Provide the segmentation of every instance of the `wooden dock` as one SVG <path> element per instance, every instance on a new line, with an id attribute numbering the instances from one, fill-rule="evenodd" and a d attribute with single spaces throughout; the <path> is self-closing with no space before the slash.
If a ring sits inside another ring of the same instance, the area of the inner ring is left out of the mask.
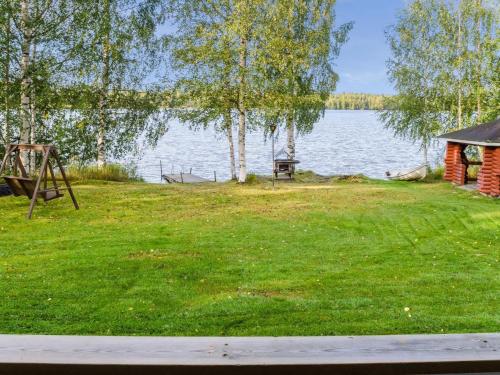
<path id="1" fill-rule="evenodd" d="M 205 178 L 200 177 L 190 173 L 181 173 L 179 174 L 165 174 L 163 175 L 163 179 L 167 181 L 169 183 L 187 183 L 191 184 L 202 183 L 210 182 L 212 181 Z"/>
<path id="2" fill-rule="evenodd" d="M 500 333 L 484 334 L 402 335 L 372 336 L 298 337 L 141 337 L 0 335 L 0 374 L 70 374 L 74 375 L 93 374 L 121 375 L 140 374 L 208 374 L 213 375 L 242 374 L 408 374 L 497 373 L 500 369 Z"/>

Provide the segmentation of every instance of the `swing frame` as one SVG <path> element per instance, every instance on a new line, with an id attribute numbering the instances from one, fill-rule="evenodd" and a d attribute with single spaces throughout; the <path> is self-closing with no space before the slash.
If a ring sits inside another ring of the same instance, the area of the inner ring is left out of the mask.
<path id="1" fill-rule="evenodd" d="M 6 152 L 0 167 L 0 175 L 7 183 L 15 196 L 27 196 L 31 201 L 27 215 L 27 219 L 31 219 L 38 198 L 43 198 L 45 202 L 55 199 L 60 198 L 64 196 L 61 191 L 67 190 L 72 200 L 75 209 L 78 211 L 79 207 L 58 155 L 56 148 L 52 145 L 30 144 L 9 144 L 6 148 Z M 22 161 L 21 152 L 33 152 L 42 154 L 42 162 L 37 179 L 30 178 Z M 60 171 L 60 172 L 66 187 L 60 187 L 56 180 L 53 166 L 50 160 L 52 157 Z M 2 175 L 7 166 L 14 158 L 14 164 L 12 168 L 13 175 Z M 49 173 L 52 186 L 48 186 L 49 178 Z"/>

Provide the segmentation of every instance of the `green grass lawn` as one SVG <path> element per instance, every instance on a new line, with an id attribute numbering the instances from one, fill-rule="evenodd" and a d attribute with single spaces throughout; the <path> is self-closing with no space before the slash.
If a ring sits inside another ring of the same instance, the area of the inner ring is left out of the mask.
<path id="1" fill-rule="evenodd" d="M 404 183 L 375 181 L 281 184 L 274 192 L 267 182 L 242 187 L 231 183 L 196 186 L 172 186 L 137 183 L 83 183 L 73 185 L 82 210 L 75 212 L 68 197 L 37 206 L 33 221 L 24 220 L 29 203 L 26 198 L 0 197 L 0 333 L 21 333 L 124 335 L 353 335 L 376 334 L 477 332 L 500 331 L 500 201 L 456 189 L 445 183 Z"/>

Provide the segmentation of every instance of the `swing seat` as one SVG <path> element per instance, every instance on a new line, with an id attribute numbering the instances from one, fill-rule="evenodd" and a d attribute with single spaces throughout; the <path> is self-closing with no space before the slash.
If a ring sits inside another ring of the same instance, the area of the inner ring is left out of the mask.
<path id="1" fill-rule="evenodd" d="M 35 188 L 36 184 L 36 180 L 25 177 L 15 176 L 3 176 L 4 180 L 11 190 L 14 196 L 26 196 L 31 199 L 33 198 Z M 48 201 L 59 198 L 65 196 L 54 189 L 48 189 L 46 190 L 42 190 L 38 192 L 37 196 L 41 196 L 44 200 L 44 201 Z"/>
<path id="2" fill-rule="evenodd" d="M 25 144 L 11 144 L 6 147 L 6 152 L 0 167 L 0 175 L 5 181 L 12 194 L 16 196 L 27 196 L 31 201 L 27 216 L 28 219 L 31 219 L 34 208 L 37 203 L 38 198 L 48 201 L 62 197 L 61 190 L 67 190 L 77 211 L 79 207 L 55 148 L 53 145 Z M 42 153 L 42 162 L 38 176 L 31 178 L 28 175 L 21 156 L 21 152 Z M 58 185 L 50 158 L 54 161 L 58 167 L 66 187 L 61 189 Z M 11 175 L 3 176 L 1 174 L 11 162 L 14 158 Z"/>
<path id="3" fill-rule="evenodd" d="M 3 176 L 4 180 L 11 190 L 14 196 L 27 196 L 31 199 L 33 196 L 34 191 L 36 182 L 32 179 L 26 177 L 12 176 Z"/>
<path id="4" fill-rule="evenodd" d="M 65 195 L 53 189 L 46 189 L 48 190 L 40 191 L 39 194 L 40 196 L 41 194 L 45 202 L 62 197 Z M 60 188 L 58 189 L 63 189 L 61 188 Z"/>

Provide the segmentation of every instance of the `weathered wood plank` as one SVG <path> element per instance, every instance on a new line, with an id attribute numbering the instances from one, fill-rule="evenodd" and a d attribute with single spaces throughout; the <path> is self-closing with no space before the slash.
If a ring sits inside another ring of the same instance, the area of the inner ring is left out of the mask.
<path id="1" fill-rule="evenodd" d="M 183 173 L 181 174 L 167 174 L 163 175 L 163 177 L 167 182 L 172 183 L 199 183 L 210 182 L 210 180 L 201 177 L 188 173 Z"/>
<path id="2" fill-rule="evenodd" d="M 27 150 L 31 150 L 40 152 L 44 152 L 53 148 L 55 146 L 51 145 L 33 144 L 11 144 L 11 146 L 13 146 L 20 150 L 24 151 Z"/>
<path id="3" fill-rule="evenodd" d="M 459 334 L 455 335 L 406 335 L 384 336 L 326 337 L 125 337 L 4 335 L 0 335 L 0 374 L 5 370 L 20 373 L 47 373 L 40 370 L 61 373 L 83 373 L 92 369 L 92 374 L 99 368 L 109 374 L 136 373 L 131 370 L 140 370 L 141 374 L 180 373 L 230 373 L 230 369 L 238 368 L 238 373 L 305 373 L 368 373 L 420 373 L 439 373 L 500 371 L 500 334 Z"/>

